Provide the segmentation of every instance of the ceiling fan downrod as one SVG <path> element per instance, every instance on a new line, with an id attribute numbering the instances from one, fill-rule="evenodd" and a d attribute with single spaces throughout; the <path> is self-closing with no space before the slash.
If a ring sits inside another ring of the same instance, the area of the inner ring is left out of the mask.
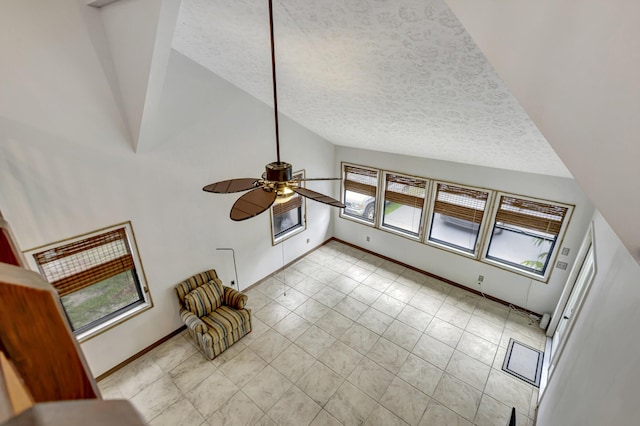
<path id="1" fill-rule="evenodd" d="M 268 0 L 269 15 L 270 33 L 271 56 L 272 74 L 272 81 L 274 105 L 275 130 L 276 142 L 276 148 L 277 160 L 276 164 L 281 165 L 280 157 L 279 134 L 278 108 L 277 99 L 276 63 L 275 62 L 275 44 L 273 22 L 273 15 L 272 0 Z M 269 169 L 267 166 L 267 174 L 269 174 Z"/>

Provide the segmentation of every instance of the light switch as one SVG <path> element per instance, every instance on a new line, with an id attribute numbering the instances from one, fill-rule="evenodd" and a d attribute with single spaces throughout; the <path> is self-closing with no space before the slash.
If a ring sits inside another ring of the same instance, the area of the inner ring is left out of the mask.
<path id="1" fill-rule="evenodd" d="M 559 269 L 566 270 L 569 263 L 565 262 L 558 261 L 556 265 L 557 268 Z"/>
<path id="2" fill-rule="evenodd" d="M 570 248 L 564 247 L 566 248 L 562 248 L 561 253 L 561 255 L 567 256 L 568 254 L 569 256 Z"/>

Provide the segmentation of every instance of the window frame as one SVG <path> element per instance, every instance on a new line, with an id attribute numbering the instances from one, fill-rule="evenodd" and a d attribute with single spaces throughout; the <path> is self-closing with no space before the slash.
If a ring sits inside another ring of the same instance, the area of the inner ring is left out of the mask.
<path id="1" fill-rule="evenodd" d="M 376 173 L 376 184 L 375 186 L 376 190 L 374 198 L 374 214 L 372 222 L 353 214 L 345 213 L 346 207 L 339 210 L 339 217 L 346 219 L 351 220 L 364 225 L 376 228 L 379 228 L 378 222 L 380 217 L 379 208 L 381 195 L 380 186 L 381 177 L 383 172 L 380 169 L 372 167 L 359 165 L 345 162 L 341 162 L 341 202 L 346 205 L 346 193 L 347 189 L 345 184 L 346 178 L 346 173 L 345 171 L 346 167 L 352 167 L 370 171 Z M 367 195 L 362 193 L 360 194 Z"/>
<path id="2" fill-rule="evenodd" d="M 299 220 L 299 225 L 292 228 L 277 235 L 275 233 L 276 228 L 274 223 L 276 215 L 274 212 L 275 205 L 273 205 L 269 208 L 270 214 L 270 231 L 272 242 L 272 247 L 306 230 L 307 229 L 306 206 L 306 197 L 296 194 L 295 196 L 299 197 L 301 202 L 300 206 L 297 207 Z M 303 180 L 305 177 L 305 169 L 292 173 L 292 177 L 300 176 Z M 304 182 L 301 182 L 299 186 L 304 187 Z"/>
<path id="3" fill-rule="evenodd" d="M 545 283 L 547 283 L 554 268 L 557 257 L 571 219 L 575 206 L 568 204 L 505 192 L 496 192 L 493 202 L 491 217 L 484 240 L 484 246 L 482 252 L 481 261 L 496 267 Z M 493 257 L 488 256 L 493 237 L 493 231 L 496 225 L 496 218 L 499 214 L 500 210 L 501 201 L 503 197 L 514 198 L 520 200 L 555 206 L 567 209 L 555 239 L 552 244 L 551 249 L 547 258 L 546 266 L 542 274 L 533 272 L 525 269 L 507 261 L 501 261 Z"/>
<path id="4" fill-rule="evenodd" d="M 488 189 L 433 179 L 431 188 L 428 207 L 424 235 L 424 244 L 452 252 L 473 259 L 478 259 L 483 251 L 486 239 L 488 224 L 491 218 L 493 203 L 495 196 L 495 191 Z M 481 222 L 480 222 L 476 240 L 472 253 L 454 244 L 448 244 L 443 241 L 430 239 L 432 229 L 438 190 L 440 184 L 447 185 L 480 192 L 484 192 L 488 194 Z"/>
<path id="5" fill-rule="evenodd" d="M 381 210 L 376 209 L 376 213 L 379 219 L 376 223 L 378 229 L 383 230 L 413 240 L 420 242 L 424 236 L 425 224 L 425 214 L 430 195 L 430 190 L 431 180 L 423 177 L 414 176 L 404 173 L 382 170 L 379 180 L 379 184 L 378 191 L 382 184 L 382 190 L 380 193 L 378 205 L 383 206 Z M 410 231 L 384 223 L 387 197 L 388 188 L 387 187 L 387 176 L 391 175 L 424 181 L 425 185 L 424 192 L 424 196 L 421 207 L 421 213 L 417 235 Z"/>
<path id="6" fill-rule="evenodd" d="M 83 342 L 104 332 L 124 322 L 153 307 L 153 303 L 148 283 L 140 257 L 131 220 L 83 234 L 23 251 L 28 265 L 33 271 L 40 273 L 38 264 L 34 257 L 35 254 L 61 247 L 94 237 L 124 228 L 125 238 L 133 263 L 133 279 L 136 285 L 136 289 L 141 299 L 131 305 L 123 307 L 100 318 L 74 331 L 70 319 L 69 324 L 78 341 Z M 60 304 L 66 315 L 66 309 L 60 296 Z"/>

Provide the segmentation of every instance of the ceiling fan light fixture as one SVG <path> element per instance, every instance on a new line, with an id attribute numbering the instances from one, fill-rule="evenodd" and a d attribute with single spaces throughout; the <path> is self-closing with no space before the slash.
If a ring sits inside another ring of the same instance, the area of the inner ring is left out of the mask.
<path id="1" fill-rule="evenodd" d="M 275 189 L 276 195 L 276 199 L 274 204 L 283 204 L 289 201 L 296 193 L 287 185 L 283 184 L 282 185 L 278 184 Z"/>

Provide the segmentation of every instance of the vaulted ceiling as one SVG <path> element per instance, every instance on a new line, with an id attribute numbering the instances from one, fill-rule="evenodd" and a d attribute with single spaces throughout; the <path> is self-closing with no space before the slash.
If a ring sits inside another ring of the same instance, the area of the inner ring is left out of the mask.
<path id="1" fill-rule="evenodd" d="M 505 85 L 443 0 L 359 1 L 325 0 L 274 0 L 274 11 L 279 107 L 280 111 L 334 144 L 380 151 L 549 175 L 571 177 L 570 173 Z M 272 105 L 267 1 L 243 0 L 182 0 L 171 47 L 266 103 Z"/>

